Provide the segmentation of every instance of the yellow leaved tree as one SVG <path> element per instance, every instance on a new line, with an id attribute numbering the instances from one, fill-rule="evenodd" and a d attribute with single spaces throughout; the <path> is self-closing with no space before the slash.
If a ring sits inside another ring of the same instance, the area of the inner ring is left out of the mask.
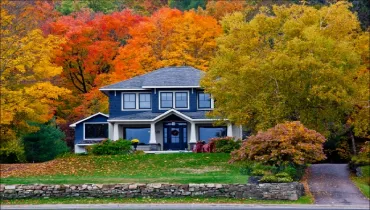
<path id="1" fill-rule="evenodd" d="M 1 5 L 1 67 L 0 65 L 1 81 L 1 136 L 0 157 L 5 158 L 11 156 L 17 156 L 19 162 L 21 158 L 22 149 L 19 144 L 19 138 L 24 134 L 35 131 L 37 128 L 29 125 L 28 122 L 46 122 L 52 118 L 54 110 L 53 105 L 60 95 L 69 94 L 69 90 L 55 86 L 51 81 L 62 72 L 62 68 L 53 64 L 52 59 L 55 51 L 63 40 L 53 36 L 44 36 L 41 30 L 32 27 L 31 22 L 27 21 L 27 17 L 23 16 L 22 11 L 26 11 L 27 8 L 23 8 L 19 12 L 17 3 L 3 1 Z"/>
<path id="2" fill-rule="evenodd" d="M 218 40 L 218 51 L 202 83 L 206 90 L 216 98 L 215 110 L 211 113 L 215 116 L 226 118 L 240 124 L 246 125 L 254 131 L 264 130 L 284 121 L 300 121 L 310 129 L 314 129 L 326 135 L 334 131 L 351 128 L 356 136 L 369 137 L 369 68 L 369 33 L 362 30 L 355 14 L 350 11 L 351 5 L 347 2 L 342 1 L 335 4 L 318 8 L 302 5 L 282 6 L 274 6 L 271 12 L 264 7 L 251 21 L 246 21 L 245 15 L 239 12 L 227 16 L 221 21 L 224 33 Z"/>

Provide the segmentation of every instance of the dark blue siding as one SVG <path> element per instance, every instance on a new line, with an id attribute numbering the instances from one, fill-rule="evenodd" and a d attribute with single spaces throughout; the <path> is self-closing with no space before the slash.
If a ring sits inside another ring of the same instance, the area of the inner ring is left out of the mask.
<path id="1" fill-rule="evenodd" d="M 107 122 L 107 120 L 108 118 L 102 115 L 98 115 L 94 117 L 80 123 L 76 125 L 75 130 L 75 144 L 77 144 L 83 141 L 83 123 L 88 122 Z"/>
<path id="2" fill-rule="evenodd" d="M 132 111 L 122 111 L 122 92 L 151 92 L 152 94 L 152 109 L 151 111 L 155 113 L 161 113 L 166 111 L 168 110 L 159 110 L 159 91 L 189 91 L 189 93 L 190 103 L 189 101 L 190 109 L 188 110 L 179 110 L 182 112 L 187 112 L 191 111 L 192 112 L 197 111 L 197 91 L 200 91 L 195 89 L 192 92 L 192 89 L 157 89 L 156 91 L 152 90 L 140 91 L 110 91 L 109 94 L 109 102 L 110 118 L 112 118 L 130 114 L 146 111 L 149 111 L 147 110 L 139 111 L 141 110 Z"/>

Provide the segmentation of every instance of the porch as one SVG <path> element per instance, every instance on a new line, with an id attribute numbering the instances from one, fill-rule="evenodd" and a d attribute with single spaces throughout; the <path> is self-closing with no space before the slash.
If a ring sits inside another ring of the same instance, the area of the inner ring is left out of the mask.
<path id="1" fill-rule="evenodd" d="M 226 136 L 232 136 L 236 138 L 242 138 L 242 131 L 241 126 L 236 126 L 229 123 L 224 126 L 213 126 L 214 120 L 208 119 L 193 119 L 175 110 L 167 113 L 156 119 L 150 120 L 108 121 L 109 131 L 109 138 L 113 140 L 117 140 L 121 138 L 129 140 L 135 139 L 139 139 L 140 142 L 137 149 L 150 152 L 148 151 L 191 151 L 198 140 L 205 141 L 207 142 L 210 138 Z"/>

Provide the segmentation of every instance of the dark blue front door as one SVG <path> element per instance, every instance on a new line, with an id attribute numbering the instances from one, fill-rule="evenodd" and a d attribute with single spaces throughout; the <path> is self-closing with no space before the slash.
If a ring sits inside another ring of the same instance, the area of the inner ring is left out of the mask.
<path id="1" fill-rule="evenodd" d="M 167 122 L 169 123 L 164 123 L 163 127 L 164 129 L 163 135 L 164 143 L 164 150 L 185 150 L 187 147 L 187 123 L 183 122 Z"/>

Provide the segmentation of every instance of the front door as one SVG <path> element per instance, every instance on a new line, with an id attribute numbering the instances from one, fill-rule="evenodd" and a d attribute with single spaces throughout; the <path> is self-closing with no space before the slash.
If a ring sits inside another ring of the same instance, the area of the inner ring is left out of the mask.
<path id="1" fill-rule="evenodd" d="M 187 123 L 185 122 L 165 122 L 163 126 L 164 130 L 163 134 L 164 144 L 164 150 L 185 150 L 187 147 Z"/>

